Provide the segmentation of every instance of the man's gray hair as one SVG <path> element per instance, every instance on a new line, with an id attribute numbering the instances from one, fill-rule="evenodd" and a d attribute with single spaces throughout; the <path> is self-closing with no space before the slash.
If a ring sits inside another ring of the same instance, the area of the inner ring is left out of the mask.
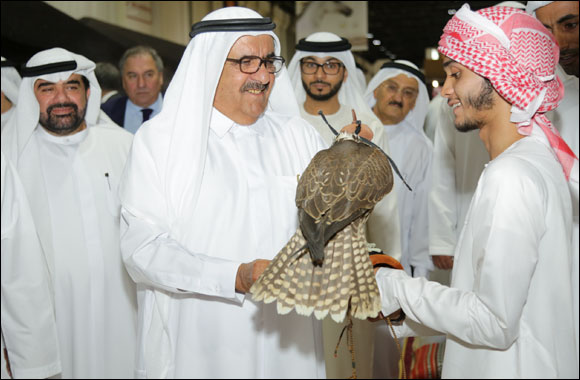
<path id="1" fill-rule="evenodd" d="M 141 46 L 136 46 L 129 49 L 125 51 L 119 62 L 119 68 L 122 75 L 123 69 L 127 59 L 133 56 L 145 54 L 149 54 L 153 59 L 155 63 L 156 67 L 159 72 L 163 72 L 163 68 L 164 68 L 162 59 L 154 48 L 148 46 L 144 46 L 140 45 Z"/>

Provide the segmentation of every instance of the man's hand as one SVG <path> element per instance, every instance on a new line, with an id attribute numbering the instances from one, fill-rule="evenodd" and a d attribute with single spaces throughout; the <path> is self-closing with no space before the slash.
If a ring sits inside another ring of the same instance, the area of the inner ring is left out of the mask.
<path id="1" fill-rule="evenodd" d="M 236 291 L 243 293 L 248 293 L 250 289 L 253 284 L 265 270 L 269 264 L 271 260 L 258 259 L 249 263 L 245 263 L 240 265 L 237 272 L 235 287 Z"/>
<path id="2" fill-rule="evenodd" d="M 451 269 L 453 268 L 454 258 L 453 256 L 439 255 L 432 255 L 432 260 L 435 266 L 440 269 Z"/>
<path id="3" fill-rule="evenodd" d="M 365 124 L 361 124 L 361 129 L 358 135 L 370 141 L 373 137 L 374 135 L 372 131 L 369 126 Z M 341 130 L 341 132 L 345 132 L 349 133 L 354 134 L 357 127 L 357 121 L 356 114 L 354 110 L 352 110 L 353 117 L 353 121 L 351 124 L 344 126 Z"/>
<path id="4" fill-rule="evenodd" d="M 371 322 L 375 322 L 389 318 L 393 324 L 394 325 L 400 325 L 404 322 L 405 316 L 402 310 L 403 309 L 398 309 L 398 310 L 394 312 L 387 317 L 384 317 L 383 313 L 379 312 L 378 316 L 373 318 L 370 317 L 366 319 Z"/>

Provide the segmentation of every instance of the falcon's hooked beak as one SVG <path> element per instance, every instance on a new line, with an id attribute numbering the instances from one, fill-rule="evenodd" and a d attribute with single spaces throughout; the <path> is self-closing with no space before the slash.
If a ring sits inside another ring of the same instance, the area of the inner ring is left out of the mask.
<path id="1" fill-rule="evenodd" d="M 345 140 L 349 140 L 359 142 L 363 142 L 362 139 L 365 139 L 358 134 L 354 134 L 346 131 L 342 131 L 335 137 L 334 141 L 335 143 L 339 141 Z"/>

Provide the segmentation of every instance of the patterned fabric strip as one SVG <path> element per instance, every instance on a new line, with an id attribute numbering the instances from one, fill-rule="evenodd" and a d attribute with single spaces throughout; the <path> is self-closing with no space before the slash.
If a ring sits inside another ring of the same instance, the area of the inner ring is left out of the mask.
<path id="1" fill-rule="evenodd" d="M 564 94 L 564 88 L 560 79 L 554 74 L 559 57 L 559 48 L 552 34 L 535 18 L 518 9 L 507 7 L 492 7 L 473 12 L 466 3 L 447 24 L 439 41 L 439 51 L 483 77 L 489 79 L 497 92 L 512 104 L 512 116 L 511 121 L 517 123 L 519 134 L 529 135 L 534 125 L 538 125 L 542 129 L 555 152 L 562 167 L 567 180 L 578 186 L 578 172 L 572 168 L 578 165 L 578 159 L 546 117 L 544 113 L 557 107 Z M 496 27 L 491 27 L 488 23 L 477 23 L 482 17 L 492 22 Z"/>

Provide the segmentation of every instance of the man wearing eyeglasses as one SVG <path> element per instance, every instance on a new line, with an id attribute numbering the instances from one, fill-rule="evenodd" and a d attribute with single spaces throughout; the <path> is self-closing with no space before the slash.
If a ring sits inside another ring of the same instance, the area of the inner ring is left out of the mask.
<path id="1" fill-rule="evenodd" d="M 275 24 L 248 8 L 228 7 L 214 11 L 193 26 L 190 41 L 165 95 L 164 106 L 158 116 L 144 125 L 136 135 L 120 192 L 122 207 L 122 253 L 127 270 L 139 288 L 139 341 L 136 376 L 152 378 L 325 378 L 321 322 L 313 318 L 296 314 L 278 315 L 275 303 L 254 302 L 248 293 L 249 288 L 298 228 L 298 211 L 295 204 L 297 179 L 318 151 L 326 147 L 319 135 L 300 116 L 280 50 L 280 43 L 273 31 Z"/>
<path id="2" fill-rule="evenodd" d="M 395 180 L 401 225 L 402 264 L 409 275 L 427 277 L 434 266 L 428 252 L 427 193 L 429 189 L 429 171 L 432 153 L 432 144 L 422 130 L 429 103 L 429 98 L 423 75 L 415 65 L 408 61 L 398 60 L 384 64 L 370 82 L 365 94 L 365 99 L 375 114 L 382 122 L 389 138 L 392 156 L 403 176 L 413 190 L 412 192 L 407 189 L 398 177 Z"/>
<path id="3" fill-rule="evenodd" d="M 429 98 L 424 76 L 413 63 L 403 60 L 385 63 L 370 81 L 365 93 L 365 99 L 375 114 L 382 122 L 389 138 L 392 157 L 398 164 L 399 170 L 413 191 L 409 191 L 397 176 L 395 180 L 395 189 L 397 193 L 401 231 L 402 258 L 401 263 L 408 274 L 414 277 L 429 277 L 429 272 L 435 268 L 429 254 L 428 237 L 428 210 L 427 203 L 430 184 L 430 167 L 432 156 L 432 143 L 422 130 L 428 108 Z M 397 376 L 397 366 L 396 359 L 389 360 L 385 358 L 397 358 L 396 351 L 393 352 L 388 326 L 381 324 L 377 326 L 373 367 L 373 378 L 391 378 Z"/>
<path id="4" fill-rule="evenodd" d="M 321 109 L 329 123 L 336 129 L 353 121 L 353 109 L 358 119 L 368 126 L 373 133 L 373 142 L 389 153 L 387 139 L 381 122 L 372 112 L 362 97 L 364 91 L 355 79 L 356 71 L 354 56 L 350 50 L 351 46 L 348 40 L 327 32 L 316 32 L 298 42 L 296 52 L 291 61 L 288 68 L 302 117 L 316 128 L 327 144 L 333 143 L 334 135 L 318 113 Z M 401 259 L 400 230 L 396 191 L 385 196 L 375 207 L 367 223 L 367 240 L 397 260 Z M 350 357 L 346 345 L 340 345 L 337 357 L 334 356 L 335 346 L 343 326 L 326 319 L 323 323 L 328 376 L 334 378 L 349 377 L 352 371 Z M 356 346 L 356 368 L 361 377 L 371 377 L 371 363 L 374 335 L 374 325 L 360 320 L 355 320 L 353 332 Z"/>

